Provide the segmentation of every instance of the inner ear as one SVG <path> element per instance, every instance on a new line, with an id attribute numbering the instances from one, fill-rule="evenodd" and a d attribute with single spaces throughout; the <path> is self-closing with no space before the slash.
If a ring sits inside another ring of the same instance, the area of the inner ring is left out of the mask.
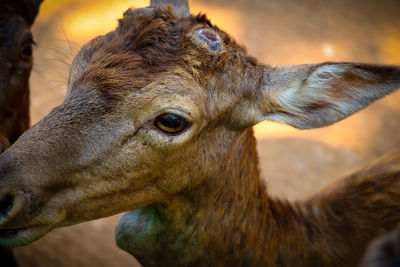
<path id="1" fill-rule="evenodd" d="M 219 35 L 213 31 L 208 29 L 198 29 L 200 30 L 196 30 L 194 36 L 196 41 L 203 45 L 204 45 L 210 50 L 214 52 L 219 51 L 222 49 L 222 44 L 221 39 Z"/>
<path id="2" fill-rule="evenodd" d="M 285 123 L 300 129 L 318 128 L 332 124 L 351 115 L 355 112 L 365 107 L 372 102 L 400 87 L 400 67 L 388 65 L 377 65 L 357 63 L 341 62 L 334 63 L 327 62 L 319 64 L 274 67 L 265 69 L 264 80 L 260 87 L 263 95 L 261 102 L 261 120 L 266 119 Z"/>

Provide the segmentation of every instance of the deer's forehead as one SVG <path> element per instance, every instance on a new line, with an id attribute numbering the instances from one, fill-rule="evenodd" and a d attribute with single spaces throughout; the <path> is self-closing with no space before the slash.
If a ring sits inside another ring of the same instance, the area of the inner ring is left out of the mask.
<path id="1" fill-rule="evenodd" d="M 130 106 L 131 109 L 138 111 L 142 110 L 147 113 L 156 113 L 163 110 L 180 110 L 188 114 L 195 113 L 199 116 L 201 116 L 201 110 L 205 110 L 207 101 L 206 92 L 200 85 L 184 73 L 175 72 L 173 73 L 169 73 L 162 76 L 142 88 L 131 92 L 124 100 L 125 105 Z"/>
<path id="2" fill-rule="evenodd" d="M 71 71 L 71 77 L 80 77 L 75 84 L 80 85 L 70 87 L 90 87 L 110 103 L 115 103 L 129 95 L 135 95 L 135 102 L 143 104 L 150 99 L 167 99 L 164 101 L 173 101 L 173 96 L 179 96 L 179 101 L 205 102 L 208 109 L 222 110 L 221 104 L 214 104 L 213 99 L 219 99 L 218 95 L 222 95 L 225 103 L 229 104 L 235 102 L 228 99 L 232 90 L 237 90 L 236 95 L 240 93 L 241 87 L 247 87 L 247 84 L 240 85 L 237 78 L 242 70 L 253 63 L 247 63 L 248 59 L 244 50 L 239 46 L 226 34 L 212 26 L 205 16 L 201 16 L 179 19 L 165 9 L 159 12 L 158 17 L 152 18 L 146 17 L 124 16 L 118 28 L 113 32 L 95 39 L 83 48 L 74 61 Z"/>

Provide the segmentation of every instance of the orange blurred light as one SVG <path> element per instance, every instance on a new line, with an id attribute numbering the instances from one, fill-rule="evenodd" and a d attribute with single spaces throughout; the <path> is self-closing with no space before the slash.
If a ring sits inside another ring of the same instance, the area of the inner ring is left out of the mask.
<path id="1" fill-rule="evenodd" d="M 389 62 L 393 64 L 400 64 L 400 31 L 397 29 L 389 29 L 385 31 L 385 37 L 383 41 L 382 39 L 382 45 L 381 47 L 384 59 L 385 62 Z"/>
<path id="2" fill-rule="evenodd" d="M 85 41 L 113 30 L 117 25 L 117 19 L 122 17 L 122 14 L 130 7 L 142 7 L 149 6 L 149 0 L 120 0 L 118 1 L 105 1 L 87 2 L 86 4 L 82 4 L 77 10 L 69 14 L 65 18 L 65 23 L 66 27 L 65 29 L 67 36 L 73 36 L 74 39 L 80 41 Z"/>
<path id="3" fill-rule="evenodd" d="M 123 12 L 127 10 L 130 7 L 142 7 L 149 6 L 150 2 L 149 0 L 120 0 L 118 1 L 105 1 L 87 2 L 84 4 L 80 4 L 76 10 L 67 14 L 64 19 L 65 31 L 67 36 L 82 42 L 90 39 L 99 35 L 104 34 L 114 29 L 117 25 L 117 19 L 122 17 Z M 206 13 L 210 19 L 212 17 L 212 22 L 228 32 L 234 37 L 239 38 L 242 28 L 239 23 L 240 19 L 238 12 L 236 10 L 227 8 L 221 8 L 216 6 L 200 4 L 194 2 L 190 2 L 191 13 L 196 14 L 202 12 Z"/>

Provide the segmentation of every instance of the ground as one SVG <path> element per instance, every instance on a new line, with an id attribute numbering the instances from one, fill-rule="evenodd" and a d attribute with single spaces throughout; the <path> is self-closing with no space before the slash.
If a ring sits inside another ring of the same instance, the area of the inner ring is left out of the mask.
<path id="1" fill-rule="evenodd" d="M 280 0 L 219 0 L 193 1 L 189 2 L 194 13 L 203 12 L 248 48 L 249 53 L 265 64 L 278 65 L 321 62 L 326 61 L 351 61 L 393 64 L 400 64 L 400 2 L 396 0 L 306 0 L 302 1 Z M 311 194 L 341 176 L 400 145 L 400 91 L 375 103 L 353 116 L 332 126 L 321 129 L 302 131 L 267 122 L 256 126 L 262 176 L 268 184 L 268 190 L 272 195 L 292 199 L 299 199 Z M 110 0 L 84 1 L 71 0 L 67 1 L 46 0 L 33 30 L 37 46 L 34 52 L 35 62 L 31 80 L 32 123 L 35 123 L 61 102 L 64 96 L 69 64 L 80 46 L 95 36 L 111 30 L 124 10 L 132 5 L 140 7 L 147 5 L 147 1 Z M 31 245 L 15 249 L 15 254 L 21 266 L 69 266 L 133 266 L 137 264 L 131 256 L 117 248 L 114 241 L 114 231 L 119 215 L 56 230 Z"/>

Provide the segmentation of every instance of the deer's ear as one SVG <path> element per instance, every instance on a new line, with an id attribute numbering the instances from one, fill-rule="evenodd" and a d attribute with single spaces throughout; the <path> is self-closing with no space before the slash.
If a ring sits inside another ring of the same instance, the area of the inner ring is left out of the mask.
<path id="1" fill-rule="evenodd" d="M 315 65 L 302 65 L 275 67 L 265 67 L 263 79 L 259 89 L 260 97 L 259 105 L 261 120 L 269 120 L 281 122 L 302 129 L 323 127 L 334 123 L 346 117 L 363 108 L 375 100 L 391 92 L 400 87 L 400 66 L 376 65 L 350 63 L 324 63 Z"/>
<path id="2" fill-rule="evenodd" d="M 10 6 L 13 11 L 19 15 L 25 20 L 28 25 L 32 25 L 39 11 L 40 4 L 44 1 L 42 0 L 17 0 L 13 1 L 7 0 L 6 3 Z"/>

